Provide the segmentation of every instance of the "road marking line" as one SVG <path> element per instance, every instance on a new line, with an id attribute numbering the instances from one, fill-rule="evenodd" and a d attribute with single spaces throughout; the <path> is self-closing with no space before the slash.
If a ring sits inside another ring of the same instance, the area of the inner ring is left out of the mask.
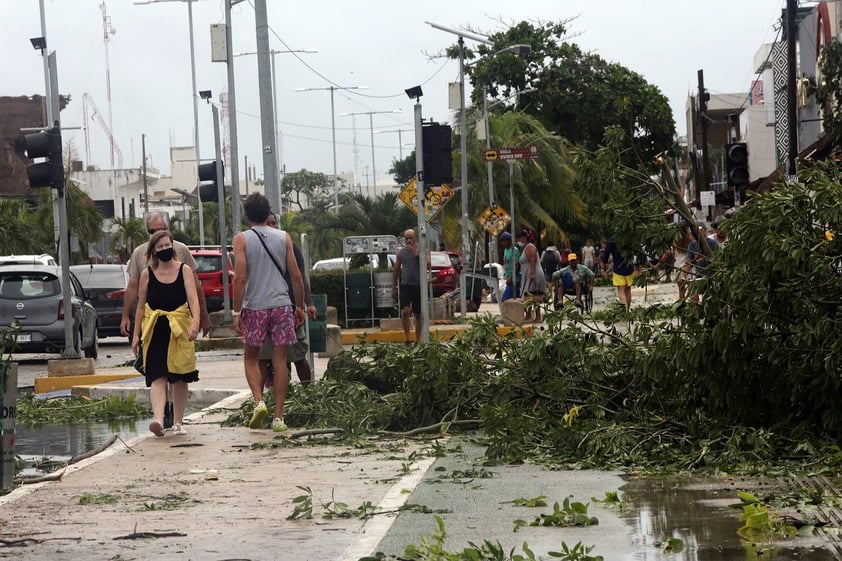
<path id="1" fill-rule="evenodd" d="M 336 561 L 356 561 L 361 558 L 375 553 L 375 549 L 386 534 L 397 517 L 389 515 L 375 515 L 361 527 L 359 537 L 338 557 Z M 427 457 L 414 464 L 414 471 L 402 478 L 388 490 L 377 507 L 378 512 L 394 510 L 404 505 L 411 494 L 403 491 L 407 489 L 413 492 L 437 458 L 436 457 Z"/>

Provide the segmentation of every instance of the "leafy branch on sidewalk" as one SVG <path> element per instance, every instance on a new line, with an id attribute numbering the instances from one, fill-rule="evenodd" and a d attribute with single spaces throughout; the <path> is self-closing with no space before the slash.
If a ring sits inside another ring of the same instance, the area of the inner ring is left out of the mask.
<path id="1" fill-rule="evenodd" d="M 730 242 L 712 261 L 713 275 L 696 283 L 703 296 L 700 304 L 687 301 L 626 311 L 606 311 L 597 322 L 565 310 L 548 314 L 545 328 L 530 335 L 517 331 L 499 336 L 493 316 L 479 317 L 454 340 L 410 347 L 382 344 L 359 345 L 331 359 L 325 380 L 308 388 L 291 387 L 285 418 L 293 428 L 341 427 L 344 440 L 374 438 L 386 431 L 405 434 L 424 426 L 450 432 L 464 430 L 458 422 L 478 420 L 490 462 L 529 460 L 557 466 L 667 471 L 714 470 L 753 473 L 810 468 L 828 471 L 842 466 L 835 436 L 842 433 L 842 412 L 835 401 L 842 388 L 842 339 L 842 237 L 832 234 L 842 229 L 842 171 L 832 162 L 804 168 L 799 183 L 751 198 L 738 214 L 723 222 Z M 250 413 L 248 404 L 229 421 L 240 425 Z"/>

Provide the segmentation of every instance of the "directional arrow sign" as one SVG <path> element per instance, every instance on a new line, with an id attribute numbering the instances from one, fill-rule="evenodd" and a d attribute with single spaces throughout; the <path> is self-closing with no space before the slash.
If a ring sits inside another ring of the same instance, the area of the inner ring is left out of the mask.
<path id="1" fill-rule="evenodd" d="M 504 161 L 530 159 L 535 159 L 540 156 L 540 152 L 538 148 L 534 146 L 522 147 L 502 148 L 488 149 L 483 151 L 483 161 Z"/>

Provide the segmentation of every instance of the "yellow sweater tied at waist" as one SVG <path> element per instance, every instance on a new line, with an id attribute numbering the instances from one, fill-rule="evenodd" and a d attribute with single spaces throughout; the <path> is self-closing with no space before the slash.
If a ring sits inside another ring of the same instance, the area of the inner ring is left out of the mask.
<path id="1" fill-rule="evenodd" d="M 143 367 L 146 372 L 146 361 L 155 325 L 160 317 L 164 316 L 168 319 L 171 333 L 167 351 L 167 369 L 170 374 L 189 374 L 196 371 L 195 348 L 194 343 L 188 339 L 188 332 L 192 322 L 192 318 L 189 308 L 186 304 L 172 311 L 152 309 L 147 302 L 145 306 L 144 316 L 141 327 L 141 342 L 143 354 Z"/>

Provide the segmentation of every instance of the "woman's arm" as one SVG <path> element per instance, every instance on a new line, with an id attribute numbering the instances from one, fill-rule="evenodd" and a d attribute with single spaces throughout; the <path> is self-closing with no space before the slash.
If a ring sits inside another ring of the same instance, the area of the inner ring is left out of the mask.
<path id="1" fill-rule="evenodd" d="M 132 339 L 132 351 L 136 356 L 138 353 L 139 349 L 143 318 L 145 314 L 145 307 L 147 300 L 147 295 L 149 280 L 149 273 L 148 268 L 142 271 L 138 283 L 138 298 L 134 326 L 134 333 Z"/>
<path id="2" fill-rule="evenodd" d="M 185 264 L 183 267 L 183 275 L 185 289 L 192 318 L 191 326 L 188 332 L 188 340 L 193 341 L 198 337 L 201 315 L 201 310 L 199 297 L 195 280 L 195 276 L 190 266 Z"/>

